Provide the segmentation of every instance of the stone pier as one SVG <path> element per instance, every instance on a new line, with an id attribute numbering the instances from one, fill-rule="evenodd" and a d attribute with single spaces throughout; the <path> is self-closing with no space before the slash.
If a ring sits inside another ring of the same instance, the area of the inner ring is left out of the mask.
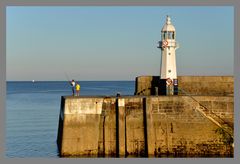
<path id="1" fill-rule="evenodd" d="M 233 136 L 233 96 L 189 96 L 133 96 L 111 97 L 76 97 L 68 96 L 62 97 L 60 114 L 59 116 L 58 145 L 61 156 L 118 157 L 144 157 L 151 156 L 156 157 L 172 155 L 173 156 L 220 156 L 224 155 L 233 156 L 233 150 L 230 140 L 228 144 L 223 137 L 223 134 L 217 132 L 217 129 L 226 129 L 223 132 Z"/>

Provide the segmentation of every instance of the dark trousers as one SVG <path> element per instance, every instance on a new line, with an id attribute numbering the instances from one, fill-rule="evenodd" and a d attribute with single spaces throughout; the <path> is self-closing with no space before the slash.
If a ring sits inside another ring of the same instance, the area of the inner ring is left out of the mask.
<path id="1" fill-rule="evenodd" d="M 74 88 L 73 86 L 72 88 L 72 95 L 74 96 L 75 93 Z"/>

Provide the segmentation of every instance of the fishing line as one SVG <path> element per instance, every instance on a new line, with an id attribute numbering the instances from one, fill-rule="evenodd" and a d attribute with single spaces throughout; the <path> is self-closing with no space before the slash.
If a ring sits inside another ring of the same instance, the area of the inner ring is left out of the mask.
<path id="1" fill-rule="evenodd" d="M 31 91 L 25 92 L 27 91 L 15 92 L 8 92 L 7 95 L 14 94 L 23 94 L 26 93 L 24 94 L 31 93 L 44 93 L 57 92 L 67 92 L 70 90 L 44 90 L 46 91 L 42 90 L 44 91 Z"/>
<path id="2" fill-rule="evenodd" d="M 65 71 L 65 75 L 68 81 L 70 81 L 70 79 L 67 73 Z"/>

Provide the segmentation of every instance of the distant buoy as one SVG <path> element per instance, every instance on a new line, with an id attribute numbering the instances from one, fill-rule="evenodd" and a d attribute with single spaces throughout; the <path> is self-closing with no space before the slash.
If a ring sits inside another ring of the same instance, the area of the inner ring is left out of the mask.
<path id="1" fill-rule="evenodd" d="M 32 80 L 33 84 L 35 81 L 36 80 Z"/>

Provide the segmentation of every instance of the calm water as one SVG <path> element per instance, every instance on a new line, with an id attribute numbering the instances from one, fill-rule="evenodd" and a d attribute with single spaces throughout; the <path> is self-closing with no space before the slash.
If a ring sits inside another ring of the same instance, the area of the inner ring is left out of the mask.
<path id="1" fill-rule="evenodd" d="M 7 82 L 6 125 L 6 157 L 35 157 L 58 158 L 58 151 L 56 142 L 58 126 L 58 120 L 61 96 L 66 95 L 71 95 L 71 89 L 68 82 L 61 82 L 56 82 Z M 116 95 L 117 91 L 124 95 L 133 95 L 134 91 L 134 81 L 86 81 L 80 82 L 81 86 L 81 95 Z"/>

